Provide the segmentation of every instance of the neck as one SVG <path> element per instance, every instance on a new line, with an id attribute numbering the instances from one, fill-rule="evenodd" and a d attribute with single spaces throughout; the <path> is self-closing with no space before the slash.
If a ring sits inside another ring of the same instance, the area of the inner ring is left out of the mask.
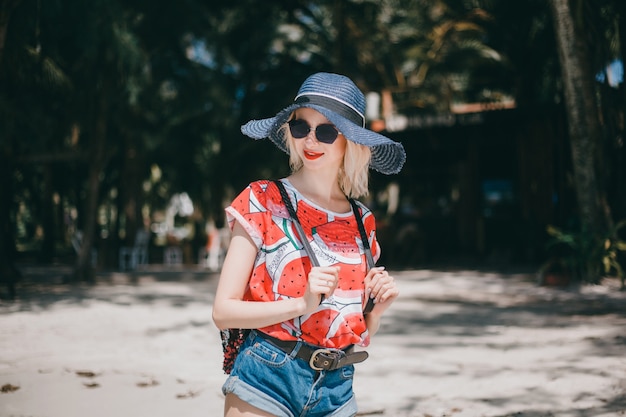
<path id="1" fill-rule="evenodd" d="M 293 173 L 288 179 L 295 188 L 306 197 L 323 207 L 337 212 L 344 211 L 350 205 L 338 184 L 337 174 L 325 172 L 310 172 L 303 168 L 297 172 Z"/>

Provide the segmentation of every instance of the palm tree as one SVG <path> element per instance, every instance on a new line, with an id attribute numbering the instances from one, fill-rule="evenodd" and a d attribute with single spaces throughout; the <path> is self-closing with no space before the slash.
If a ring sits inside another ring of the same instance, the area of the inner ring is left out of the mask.
<path id="1" fill-rule="evenodd" d="M 613 227 L 611 208 L 607 196 L 607 183 L 605 179 L 610 172 L 604 147 L 606 141 L 603 132 L 608 131 L 607 127 L 602 127 L 599 117 L 603 110 L 601 103 L 597 98 L 602 96 L 596 90 L 594 72 L 607 62 L 596 59 L 590 54 L 588 45 L 591 39 L 585 39 L 585 35 L 592 26 L 587 19 L 579 13 L 589 7 L 596 7 L 584 1 L 578 3 L 581 8 L 573 9 L 569 0 L 552 0 L 551 4 L 561 66 L 573 166 L 575 187 L 578 203 L 580 222 L 580 232 L 594 237 L 593 246 L 602 247 L 605 243 L 602 236 Z M 584 279 L 594 282 L 600 278 L 593 272 L 600 269 L 600 265 L 595 265 L 587 270 Z M 604 37 L 605 31 L 600 31 Z"/>

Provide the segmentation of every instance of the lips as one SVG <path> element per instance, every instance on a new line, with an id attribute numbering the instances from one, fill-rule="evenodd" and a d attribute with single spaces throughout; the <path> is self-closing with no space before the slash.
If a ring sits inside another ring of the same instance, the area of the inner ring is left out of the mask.
<path id="1" fill-rule="evenodd" d="M 305 150 L 303 153 L 305 158 L 309 160 L 315 160 L 319 158 L 325 154 L 317 152 L 309 151 Z"/>

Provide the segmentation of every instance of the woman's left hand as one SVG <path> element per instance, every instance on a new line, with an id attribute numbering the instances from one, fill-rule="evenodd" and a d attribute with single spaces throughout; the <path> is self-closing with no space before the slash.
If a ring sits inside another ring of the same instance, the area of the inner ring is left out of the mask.
<path id="1" fill-rule="evenodd" d="M 364 282 L 365 282 L 366 296 L 374 299 L 375 303 L 373 312 L 380 314 L 386 310 L 399 295 L 399 291 L 393 277 L 382 267 L 375 267 L 370 270 L 366 276 Z"/>

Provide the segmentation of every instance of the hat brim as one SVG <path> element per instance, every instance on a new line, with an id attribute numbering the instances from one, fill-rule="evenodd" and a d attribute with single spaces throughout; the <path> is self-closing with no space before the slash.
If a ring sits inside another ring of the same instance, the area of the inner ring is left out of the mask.
<path id="1" fill-rule="evenodd" d="M 319 112 L 335 125 L 340 132 L 349 140 L 355 143 L 370 147 L 372 152 L 370 167 L 383 174 L 395 174 L 400 171 L 406 160 L 405 148 L 401 144 L 390 139 L 385 136 L 360 126 L 330 110 L 318 105 L 307 103 L 301 103 L 291 105 L 280 111 L 275 117 L 258 120 L 251 120 L 240 128 L 242 133 L 256 140 L 268 138 L 282 151 L 289 153 L 281 128 L 288 120 L 290 116 L 296 109 L 304 107 L 311 108 Z"/>

